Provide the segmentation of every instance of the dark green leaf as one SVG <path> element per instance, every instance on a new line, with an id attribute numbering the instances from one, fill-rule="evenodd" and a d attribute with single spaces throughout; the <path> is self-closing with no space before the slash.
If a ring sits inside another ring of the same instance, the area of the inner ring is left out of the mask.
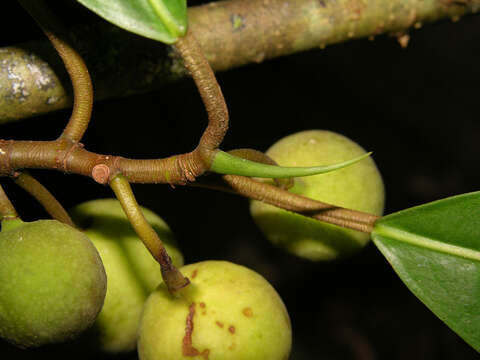
<path id="1" fill-rule="evenodd" d="M 100 16 L 118 26 L 127 30 L 143 36 L 170 44 L 174 42 L 186 33 L 187 25 L 187 21 L 186 0 L 76 0 Z"/>
<path id="2" fill-rule="evenodd" d="M 480 352 L 480 191 L 452 197 L 402 211 L 384 217 L 376 222 L 372 236 L 374 242 L 400 277 L 413 293 L 442 320 L 476 350 Z"/>

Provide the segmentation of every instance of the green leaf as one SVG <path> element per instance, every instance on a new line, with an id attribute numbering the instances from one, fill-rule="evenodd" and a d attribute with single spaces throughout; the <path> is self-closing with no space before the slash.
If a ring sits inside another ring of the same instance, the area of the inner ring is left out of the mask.
<path id="1" fill-rule="evenodd" d="M 216 173 L 266 178 L 286 178 L 307 176 L 330 172 L 349 166 L 371 155 L 371 153 L 367 153 L 353 159 L 339 163 L 330 165 L 310 167 L 283 167 L 256 162 L 234 156 L 222 151 L 218 151 L 215 156 L 210 169 L 209 170 Z"/>
<path id="2" fill-rule="evenodd" d="M 372 236 L 374 242 L 409 289 L 432 311 L 477 351 L 480 351 L 480 191 L 448 198 L 402 211 L 383 217 L 375 224 Z"/>
<path id="3" fill-rule="evenodd" d="M 186 33 L 187 27 L 187 10 L 186 0 L 76 0 L 80 3 L 108 21 L 122 28 L 145 37 L 171 44 Z"/>

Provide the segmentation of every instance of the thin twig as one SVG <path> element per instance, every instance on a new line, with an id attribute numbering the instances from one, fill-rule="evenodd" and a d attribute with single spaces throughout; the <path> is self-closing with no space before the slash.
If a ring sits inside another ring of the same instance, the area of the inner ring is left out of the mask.
<path id="1" fill-rule="evenodd" d="M 306 216 L 332 224 L 368 233 L 372 231 L 374 224 L 380 217 L 375 215 L 344 208 L 308 198 L 303 196 L 291 193 L 275 186 L 246 177 L 231 175 L 223 175 L 221 183 L 211 181 L 209 182 L 196 182 L 193 186 L 205 187 L 228 192 L 244 196 L 251 199 L 257 200 Z"/>
<path id="2" fill-rule="evenodd" d="M 16 184 L 21 187 L 35 198 L 54 219 L 71 226 L 75 228 L 75 225 L 67 212 L 55 197 L 38 181 L 26 172 L 16 172 L 13 178 Z"/>
<path id="3" fill-rule="evenodd" d="M 91 116 L 93 101 L 93 87 L 88 70 L 81 56 L 63 39 L 55 34 L 65 34 L 67 33 L 50 12 L 42 0 L 18 0 L 23 7 L 27 10 L 44 32 L 62 59 L 66 69 L 72 81 L 74 97 L 74 104 L 72 114 L 61 136 L 74 142 L 79 142 L 83 136 L 88 126 Z"/>
<path id="4" fill-rule="evenodd" d="M 228 110 L 222 92 L 214 74 L 209 64 L 191 31 L 189 30 L 185 37 L 179 39 L 174 46 L 181 56 L 187 69 L 190 73 L 196 84 L 206 109 L 209 121 L 196 150 L 201 154 L 203 161 L 209 165 L 210 157 L 215 150 L 219 147 L 228 129 Z"/>

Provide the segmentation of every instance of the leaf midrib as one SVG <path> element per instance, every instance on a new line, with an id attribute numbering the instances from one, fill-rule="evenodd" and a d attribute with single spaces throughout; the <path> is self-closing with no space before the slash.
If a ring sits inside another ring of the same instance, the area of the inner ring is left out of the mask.
<path id="1" fill-rule="evenodd" d="M 480 262 L 480 252 L 470 249 L 446 243 L 402 230 L 393 228 L 382 224 L 377 224 L 374 229 L 372 235 L 377 235 L 395 239 L 395 240 L 400 241 L 421 247 L 448 254 L 453 255 L 467 259 L 478 261 Z"/>

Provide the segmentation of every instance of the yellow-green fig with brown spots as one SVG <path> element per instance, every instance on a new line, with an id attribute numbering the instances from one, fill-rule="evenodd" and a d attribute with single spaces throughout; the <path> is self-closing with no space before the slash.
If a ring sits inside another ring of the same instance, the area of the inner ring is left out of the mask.
<path id="1" fill-rule="evenodd" d="M 163 283 L 150 295 L 145 304 L 139 329 L 138 351 L 140 360 L 185 360 L 190 359 L 207 360 L 285 360 L 289 357 L 292 339 L 290 319 L 284 304 L 275 289 L 259 274 L 245 267 L 224 261 L 205 261 L 184 266 L 179 270 L 190 279 L 191 284 L 174 295 L 170 294 Z"/>
<path id="2" fill-rule="evenodd" d="M 363 248 L 369 241 L 368 234 L 325 223 L 257 201 L 252 201 L 250 207 L 251 216 L 267 238 L 274 244 L 297 256 L 315 261 L 325 261 L 348 257 Z M 328 173 L 294 179 L 294 186 L 288 191 L 334 205 L 378 215 L 383 213 L 385 194 L 382 178 L 372 158 L 367 158 L 345 168 Z M 300 166 L 327 165 L 351 159 L 364 154 L 365 150 L 355 142 L 340 134 L 324 130 L 308 130 L 289 135 L 275 143 L 265 153 L 282 166 Z"/>

